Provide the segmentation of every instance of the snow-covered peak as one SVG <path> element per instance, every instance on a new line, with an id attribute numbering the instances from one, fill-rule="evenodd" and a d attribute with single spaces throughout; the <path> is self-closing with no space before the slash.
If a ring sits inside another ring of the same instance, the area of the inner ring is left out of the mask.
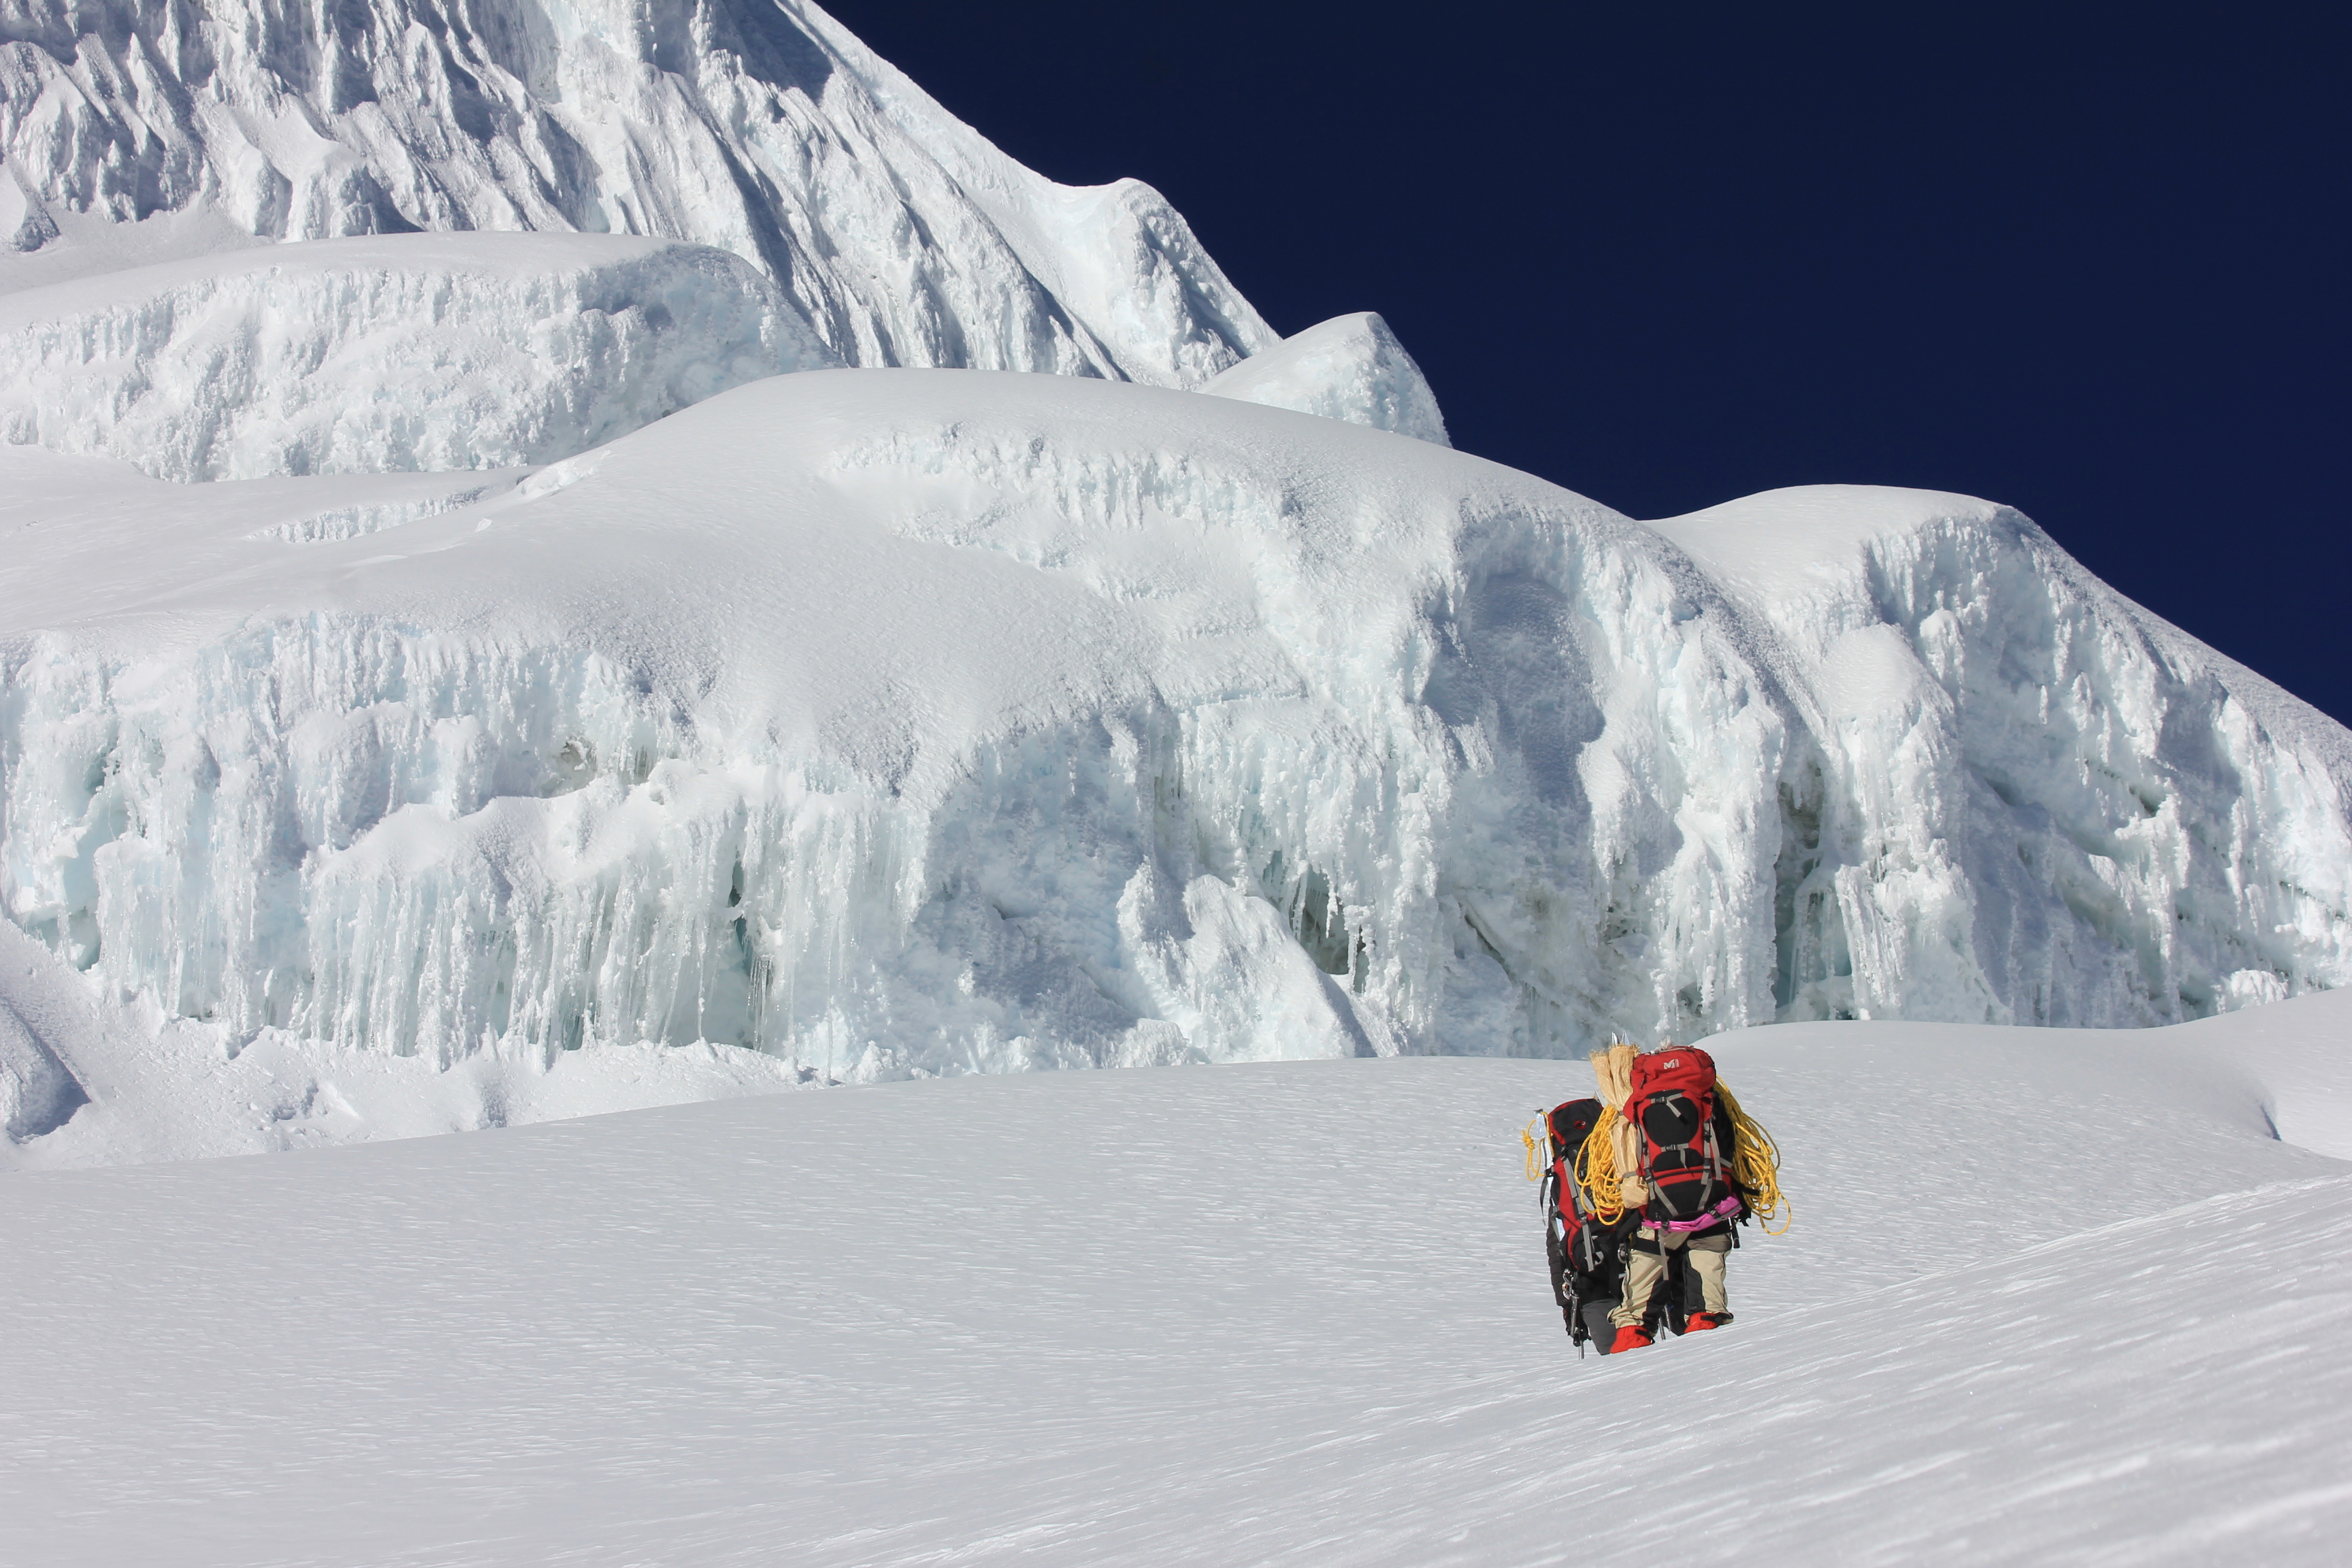
<path id="1" fill-rule="evenodd" d="M 13 0 L 0 20 L 0 247 L 31 254 L 0 263 L 0 289 L 260 240 L 455 229 L 614 232 L 686 240 L 728 249 L 768 274 L 843 363 L 1056 371 L 1190 386 L 1276 340 L 1162 199 L 1134 181 L 1087 191 L 1059 187 L 1007 159 L 804 0 L 587 0 L 550 7 L 518 0 L 377 0 L 320 7 L 236 0 L 203 6 Z"/>
<path id="2" fill-rule="evenodd" d="M 1451 445 L 1435 397 L 1416 363 L 1379 314 L 1368 311 L 1335 318 L 1294 335 L 1222 373 L 1200 389 L 1211 394 L 1372 426 L 1445 446 Z"/>
<path id="3" fill-rule="evenodd" d="M 1013 162 L 814 6 L 793 0 L 697 0 L 653 8 L 611 0 L 543 9 L 520 0 L 369 0 L 313 14 L 243 0 L 201 8 L 16 0 L 0 18 L 0 298 L 26 295 L 0 321 L 0 438 L 71 452 L 118 453 L 162 478 L 203 479 L 372 467 L 483 466 L 564 457 L 755 374 L 834 364 L 1045 371 L 1191 388 L 1273 350 L 1218 392 L 1439 440 L 1444 426 L 1419 370 L 1376 315 L 1349 316 L 1282 342 L 1228 282 L 1178 214 L 1139 181 L 1065 188 Z M 670 277 L 662 306 L 601 305 L 615 269 L 649 268 Z M 577 237 L 572 247 L 496 241 L 516 232 Z M 344 248 L 276 258 L 283 241 L 344 241 Z M 488 243 L 432 241 L 470 230 Z M 574 287 L 583 267 L 607 282 Z"/>

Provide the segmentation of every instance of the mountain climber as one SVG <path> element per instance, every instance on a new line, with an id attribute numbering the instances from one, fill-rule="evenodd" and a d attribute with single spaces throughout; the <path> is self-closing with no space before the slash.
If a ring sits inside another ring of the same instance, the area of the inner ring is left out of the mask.
<path id="1" fill-rule="evenodd" d="M 1734 1225 L 1748 1215 L 1747 1194 L 1736 1184 L 1733 1156 L 1738 1134 L 1709 1056 L 1702 1050 L 1668 1047 L 1633 1061 L 1624 1115 L 1612 1131 L 1621 1171 L 1638 1173 L 1624 1177 L 1621 1190 L 1628 1208 L 1638 1206 L 1643 1222 L 1628 1240 L 1622 1297 L 1609 1319 L 1616 1330 L 1610 1349 L 1615 1354 L 1654 1342 L 1646 1321 L 1654 1290 L 1669 1271 L 1669 1254 L 1682 1249 L 1685 1266 L 1699 1280 L 1703 1307 L 1685 1318 L 1683 1332 L 1711 1331 L 1730 1322 L 1726 1283 L 1727 1256 L 1734 1245 Z"/>
<path id="2" fill-rule="evenodd" d="M 1577 1171 L 1607 1219 L 1615 1211 L 1637 1215 L 1640 1222 L 1626 1244 L 1621 1299 L 1607 1318 L 1615 1330 L 1608 1352 L 1619 1353 L 1655 1342 L 1652 1299 L 1662 1280 L 1685 1271 L 1696 1277 L 1701 1301 L 1676 1325 L 1681 1332 L 1711 1331 L 1730 1322 L 1725 1277 L 1728 1252 L 1738 1244 L 1735 1226 L 1756 1213 L 1769 1219 L 1782 1202 L 1777 1181 L 1778 1152 L 1765 1131 L 1742 1112 L 1705 1050 L 1669 1044 L 1644 1055 L 1625 1045 L 1591 1058 L 1604 1103 L 1622 1109 L 1601 1118 L 1579 1156 Z"/>
<path id="3" fill-rule="evenodd" d="M 1786 1231 L 1771 1227 L 1786 1203 L 1778 1181 L 1779 1152 L 1769 1132 L 1744 1111 L 1704 1050 L 1668 1044 L 1646 1055 L 1622 1044 L 1590 1057 L 1601 1097 L 1566 1101 L 1530 1123 L 1523 1133 L 1528 1179 L 1538 1182 L 1553 1290 L 1572 1343 L 1598 1342 L 1605 1355 L 1654 1344 L 1658 1334 L 1713 1330 L 1732 1321 L 1724 1283 L 1727 1254 L 1738 1245 L 1737 1226 L 1754 1216 L 1770 1236 Z"/>

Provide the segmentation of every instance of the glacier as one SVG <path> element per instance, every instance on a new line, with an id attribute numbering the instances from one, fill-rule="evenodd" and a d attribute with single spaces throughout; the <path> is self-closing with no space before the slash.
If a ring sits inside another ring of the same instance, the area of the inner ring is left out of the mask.
<path id="1" fill-rule="evenodd" d="M 2109 589 L 2013 508 L 1938 491 L 1812 485 L 1647 522 L 1454 448 L 1435 392 L 1382 317 L 1360 311 L 1279 337 L 1148 185 L 1066 189 L 1013 163 L 805 0 L 0 0 L 0 1166 L 11 1329 L 0 1352 L 0 1555 L 15 1561 L 1555 1561 L 1562 1491 L 1611 1551 L 1708 1542 L 1748 1562 L 1900 1556 L 2332 1563 L 2351 1492 L 2335 1474 L 2344 1267 L 2309 1237 L 2352 1201 L 2345 1032 L 2352 967 L 2352 733 Z M 1733 1330 L 1568 1368 L 1510 1127 L 1581 1085 L 1590 1045 L 1703 1037 L 1780 1139 L 1798 1221 L 1736 1265 Z M 1731 1476 L 1641 1509 L 1562 1452 L 1611 1451 L 1641 1474 Z M 1885 1159 L 1890 1105 L 1913 1108 L 1905 1159 Z M 1879 1247 L 1894 1213 L 1938 1247 Z M 1794 1436 L 1808 1472 L 1752 1462 Z"/>
<path id="2" fill-rule="evenodd" d="M 2343 731 L 2102 587 L 2019 513 L 1957 495 L 1833 487 L 1776 493 L 1654 525 L 1434 443 L 1233 399 L 1087 379 L 997 373 L 831 370 L 756 380 L 589 452 L 366 532 L 254 528 L 314 487 L 340 515 L 363 485 L 445 486 L 467 475 L 317 476 L 173 487 L 100 458 L 5 448 L 42 515 L 0 595 L 6 912 L 49 953 L 241 1050 L 259 1041 L 542 1074 L 572 1050 L 702 1042 L 773 1058 L 810 1080 L 1400 1052 L 1566 1056 L 1610 1036 L 1690 1037 L 1772 1020 L 1854 1017 L 2105 1026 L 2160 1024 L 2345 983 L 2351 946 Z"/>
<path id="3" fill-rule="evenodd" d="M 292 475 L 458 469 L 548 463 L 580 453 L 751 379 L 843 363 L 786 295 L 755 268 L 715 247 L 611 235 L 442 233 L 246 247 L 0 294 L 0 443 L 120 458 L 159 479 L 187 482 Z M 1449 443 L 1435 396 L 1410 355 L 1377 314 L 1362 311 L 1283 339 L 1201 384 L 1200 391 Z"/>

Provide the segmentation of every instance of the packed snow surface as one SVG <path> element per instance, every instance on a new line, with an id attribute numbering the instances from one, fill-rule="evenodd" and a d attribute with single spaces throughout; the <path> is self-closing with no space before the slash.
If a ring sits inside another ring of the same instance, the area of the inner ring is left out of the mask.
<path id="1" fill-rule="evenodd" d="M 1160 196 L 1132 179 L 1087 190 L 1057 186 L 1005 157 L 806 0 L 364 0 L 334 5 L 233 0 L 196 6 L 121 0 L 0 0 L 0 289 L 266 242 L 436 230 L 564 231 L 646 236 L 720 247 L 763 273 L 844 363 L 1054 371 L 1191 386 L 1277 340 Z"/>
<path id="2" fill-rule="evenodd" d="M 753 382 L 588 453 L 530 473 L 359 475 L 170 486 L 94 458 L 0 450 L 13 569 L 0 583 L 0 857 L 9 918 L 108 1006 L 100 1058 L 187 1021 L 217 1060 L 267 1042 L 297 1080 L 330 1083 L 349 1054 L 497 1063 L 520 1083 L 579 1047 L 700 1043 L 761 1053 L 793 1079 L 1408 1053 L 1560 1055 L 1618 1034 L 1686 1038 L 1762 1021 L 1848 1016 L 2111 1026 L 2156 1024 L 2345 983 L 2352 956 L 2343 731 L 2104 589 L 2015 511 L 1957 496 L 1855 488 L 1789 491 L 1649 527 L 1527 476 L 1418 440 L 1236 400 L 1077 378 L 963 372 L 820 371 Z M 372 1135 L 360 1121 L 297 1110 L 260 1129 L 287 1142 Z M 165 1138 L 185 1153 L 252 1146 L 242 1121 Z M 496 1094 L 452 1125 L 525 1119 L 528 1096 Z"/>
<path id="3" fill-rule="evenodd" d="M 2352 1331 L 2352 1166 L 2270 1134 L 2305 1125 L 2349 1154 L 2347 997 L 2324 995 L 2139 1035 L 1851 1022 L 1759 1028 L 1713 1042 L 1728 1079 L 1781 1141 L 1795 1225 L 1732 1255 L 1730 1327 L 1622 1357 L 1574 1359 L 1550 1300 L 1516 1130 L 1538 1107 L 1591 1089 L 1582 1064 L 1419 1059 L 961 1079 L 766 1098 L 277 1158 L 5 1178 L 0 1308 L 0 1554 L 12 1562 L 271 1565 L 1103 1563 L 1514 1565 L 1659 1559 L 1719 1563 L 2336 1564 L 2352 1524 L 2352 1362 L 2336 1352 Z M 2275 1076 L 2280 1061 L 2326 1064 L 2322 1079 Z M 2313 1088 L 2339 1109 L 2313 1123 Z"/>

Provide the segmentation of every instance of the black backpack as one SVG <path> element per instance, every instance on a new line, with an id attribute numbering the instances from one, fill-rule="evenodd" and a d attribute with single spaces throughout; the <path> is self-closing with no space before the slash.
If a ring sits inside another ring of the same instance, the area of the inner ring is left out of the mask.
<path id="1" fill-rule="evenodd" d="M 1623 1240 L 1638 1222 L 1636 1215 L 1623 1215 L 1614 1225 L 1603 1225 L 1592 1214 L 1573 1176 L 1578 1154 L 1603 1111 L 1598 1100 L 1583 1099 L 1562 1103 L 1547 1114 L 1550 1160 L 1538 1195 L 1546 1216 L 1547 1252 L 1555 1297 L 1571 1341 L 1580 1348 L 1591 1338 L 1609 1339 L 1605 1317 L 1622 1295 Z"/>

